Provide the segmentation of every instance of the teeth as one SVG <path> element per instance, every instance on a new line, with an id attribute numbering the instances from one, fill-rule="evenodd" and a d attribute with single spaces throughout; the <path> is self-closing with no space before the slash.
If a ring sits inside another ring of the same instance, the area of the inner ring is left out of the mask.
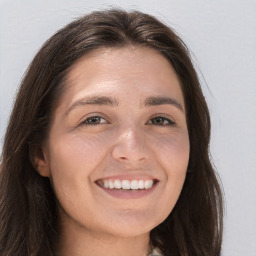
<path id="1" fill-rule="evenodd" d="M 145 180 L 147 181 L 139 180 L 134 180 L 128 181 L 130 180 L 123 180 L 121 181 L 117 179 L 115 180 L 105 180 L 100 182 L 101 185 L 106 188 L 113 189 L 133 190 L 150 189 L 153 185 L 154 184 L 153 180 Z"/>
<path id="2" fill-rule="evenodd" d="M 131 187 L 130 185 L 131 189 L 138 189 L 138 184 L 137 180 L 133 180 L 131 183 Z"/>
<path id="3" fill-rule="evenodd" d="M 138 185 L 139 190 L 140 189 L 144 189 L 144 181 L 143 180 L 139 180 Z"/>
<path id="4" fill-rule="evenodd" d="M 113 189 L 114 187 L 114 185 L 112 181 L 109 181 L 108 183 L 108 187 L 109 189 Z"/>
<path id="5" fill-rule="evenodd" d="M 115 180 L 114 183 L 114 187 L 117 189 L 121 189 L 122 187 L 122 185 L 120 181 L 119 180 Z"/>
<path id="6" fill-rule="evenodd" d="M 104 181 L 103 187 L 104 186 L 106 188 L 110 187 L 109 186 L 109 182 L 105 180 Z"/>
<path id="7" fill-rule="evenodd" d="M 122 183 L 122 189 L 127 189 L 127 190 L 131 188 L 131 185 L 129 181 L 127 180 L 123 180 Z"/>
<path id="8" fill-rule="evenodd" d="M 152 187 L 153 185 L 153 181 L 152 180 L 149 180 L 145 181 L 145 189 L 148 189 Z"/>

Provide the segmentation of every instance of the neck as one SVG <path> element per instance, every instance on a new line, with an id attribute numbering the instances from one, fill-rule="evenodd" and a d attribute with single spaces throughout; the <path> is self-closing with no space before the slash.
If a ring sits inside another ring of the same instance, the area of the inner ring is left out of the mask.
<path id="1" fill-rule="evenodd" d="M 92 231 L 78 225 L 69 225 L 68 222 L 73 220 L 66 220 L 61 226 L 61 230 L 59 240 L 57 247 L 56 256 L 87 256 L 95 256 L 109 255 L 114 256 L 147 256 L 149 253 L 149 233 L 142 234 L 137 236 L 123 237 L 116 235 L 100 232 Z"/>

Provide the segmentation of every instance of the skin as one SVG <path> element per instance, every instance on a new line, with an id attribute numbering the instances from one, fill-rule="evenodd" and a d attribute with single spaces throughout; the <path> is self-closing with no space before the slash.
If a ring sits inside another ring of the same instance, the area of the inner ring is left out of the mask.
<path id="1" fill-rule="evenodd" d="M 49 135 L 42 148 L 42 154 L 36 156 L 37 169 L 40 174 L 51 179 L 60 207 L 59 211 L 61 228 L 58 251 L 59 255 L 83 255 L 102 256 L 102 252 L 107 252 L 113 256 L 120 255 L 124 256 L 129 255 L 139 256 L 147 254 L 149 243 L 149 232 L 169 215 L 178 199 L 184 183 L 189 157 L 189 139 L 186 121 L 184 101 L 179 81 L 173 68 L 165 58 L 154 50 L 144 47 L 129 47 L 114 49 L 100 49 L 88 54 L 74 64 L 69 73 L 65 90 L 54 113 Z M 153 178 L 158 181 L 151 192 L 143 197 L 133 198 L 116 198 L 105 192 L 95 181 L 112 176 L 135 178 L 141 177 L 145 179 Z M 144 102 L 147 98 L 152 97 L 170 97 L 175 102 L 145 106 Z M 95 104 L 95 96 L 101 96 L 114 98 L 114 104 Z M 94 96 L 94 103 L 89 104 L 81 103 L 81 99 Z"/>

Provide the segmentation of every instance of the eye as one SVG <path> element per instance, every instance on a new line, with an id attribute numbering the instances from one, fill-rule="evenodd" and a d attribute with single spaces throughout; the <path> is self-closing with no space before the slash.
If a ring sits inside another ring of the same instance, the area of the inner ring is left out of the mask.
<path id="1" fill-rule="evenodd" d="M 155 117 L 149 120 L 150 121 L 146 124 L 151 124 L 159 126 L 175 126 L 176 124 L 175 122 L 168 118 L 160 116 L 156 116 L 158 117 Z"/>
<path id="2" fill-rule="evenodd" d="M 92 116 L 90 117 L 89 117 L 80 123 L 80 125 L 95 126 L 106 123 L 108 123 L 103 117 L 99 116 Z"/>

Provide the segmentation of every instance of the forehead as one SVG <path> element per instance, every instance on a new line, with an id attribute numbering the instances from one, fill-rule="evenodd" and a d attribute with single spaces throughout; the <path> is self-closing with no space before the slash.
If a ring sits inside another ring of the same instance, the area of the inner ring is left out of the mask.
<path id="1" fill-rule="evenodd" d="M 78 60 L 71 68 L 68 74 L 68 78 L 69 82 L 71 82 L 82 77 L 85 78 L 85 76 L 89 77 L 93 70 L 93 75 L 100 74 L 109 74 L 114 78 L 120 75 L 128 75 L 128 73 L 137 74 L 144 72 L 151 71 L 152 74 L 152 69 L 153 67 L 160 76 L 166 71 L 175 76 L 177 76 L 172 66 L 166 58 L 154 49 L 148 47 L 138 46 L 131 45 L 131 46 L 120 47 L 116 48 L 101 48 L 93 51 L 87 54 Z"/>
<path id="2" fill-rule="evenodd" d="M 152 93 L 161 96 L 167 96 L 166 94 L 172 94 L 170 96 L 174 97 L 183 102 L 183 97 L 179 80 L 174 70 L 169 61 L 155 50 L 147 47 L 128 46 L 120 48 L 102 48 L 91 52 L 80 59 L 72 66 L 67 76 L 63 102 L 69 104 L 84 95 L 97 94 L 103 94 L 111 96 L 115 95 L 118 97 L 124 96 L 128 97 L 132 95 L 129 91 L 133 91 L 133 95 L 141 97 L 152 96 Z"/>

